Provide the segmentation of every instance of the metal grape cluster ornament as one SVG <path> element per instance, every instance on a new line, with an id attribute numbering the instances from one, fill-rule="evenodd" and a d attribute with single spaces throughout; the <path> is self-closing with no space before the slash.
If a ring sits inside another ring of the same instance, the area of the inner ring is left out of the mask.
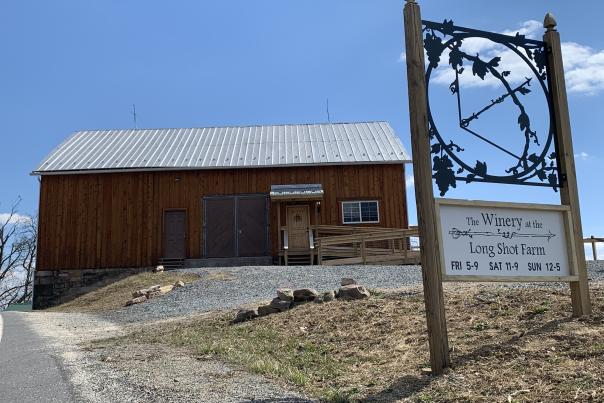
<path id="1" fill-rule="evenodd" d="M 421 21 L 428 64 L 426 75 L 428 106 L 429 132 L 431 143 L 433 177 L 442 197 L 459 182 L 482 182 L 552 187 L 555 192 L 560 186 L 560 176 L 558 169 L 552 101 L 548 86 L 546 47 L 544 42 L 528 38 L 518 33 L 514 36 L 488 32 L 455 26 L 450 19 L 440 23 Z M 442 100 L 448 110 L 435 111 L 429 100 L 435 97 Z M 534 123 L 529 116 L 531 110 L 543 109 Z M 446 93 L 435 95 L 434 90 L 440 86 Z M 435 123 L 435 116 L 446 117 Z"/>

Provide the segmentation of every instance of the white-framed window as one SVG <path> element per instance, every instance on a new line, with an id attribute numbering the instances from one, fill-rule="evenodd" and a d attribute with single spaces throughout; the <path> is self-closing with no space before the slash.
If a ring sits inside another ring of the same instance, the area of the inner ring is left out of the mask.
<path id="1" fill-rule="evenodd" d="M 342 220 L 343 224 L 373 223 L 379 223 L 379 202 L 376 200 L 369 200 L 367 201 L 348 201 L 342 202 Z"/>

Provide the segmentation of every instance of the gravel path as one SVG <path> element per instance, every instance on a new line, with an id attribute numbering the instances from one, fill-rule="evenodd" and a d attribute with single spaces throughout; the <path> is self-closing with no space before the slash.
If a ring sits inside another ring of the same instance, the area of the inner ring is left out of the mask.
<path id="1" fill-rule="evenodd" d="M 341 278 L 350 276 L 369 288 L 393 289 L 418 286 L 422 283 L 420 266 L 248 266 L 244 267 L 187 269 L 183 271 L 196 273 L 201 276 L 201 280 L 178 289 L 161 298 L 118 310 L 105 315 L 106 319 L 120 323 L 127 323 L 151 321 L 222 309 L 231 309 L 264 300 L 273 299 L 276 289 L 281 287 L 294 288 L 310 287 L 321 291 L 334 289 L 339 286 Z M 590 281 L 604 281 L 604 261 L 588 262 Z M 499 283 L 503 287 L 566 287 L 566 283 Z"/>
<path id="2" fill-rule="evenodd" d="M 111 342 L 94 343 L 99 340 L 126 334 L 128 330 L 89 314 L 43 312 L 13 313 L 19 316 L 50 345 L 52 355 L 56 358 L 73 388 L 75 401 L 95 403 L 114 402 L 169 402 L 182 403 L 193 402 L 268 402 L 309 403 L 313 401 L 272 381 L 217 360 L 213 357 L 193 355 L 187 351 L 167 346 L 132 343 L 127 345 Z"/>
<path id="3" fill-rule="evenodd" d="M 107 319 L 122 323 L 148 321 L 221 309 L 229 309 L 263 300 L 273 299 L 276 289 L 281 287 L 294 288 L 310 287 L 320 291 L 338 288 L 342 277 L 351 277 L 369 288 L 381 288 L 390 289 L 421 285 L 421 272 L 419 266 L 248 266 L 244 267 L 189 269 L 183 270 L 201 275 L 201 280 L 175 290 L 161 298 L 118 310 L 106 315 Z M 227 279 L 219 279 L 217 273 L 223 274 Z"/>

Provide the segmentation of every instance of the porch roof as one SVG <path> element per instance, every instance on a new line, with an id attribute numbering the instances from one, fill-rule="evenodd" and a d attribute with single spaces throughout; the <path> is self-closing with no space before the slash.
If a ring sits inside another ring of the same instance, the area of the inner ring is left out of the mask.
<path id="1" fill-rule="evenodd" d="M 322 200 L 324 192 L 321 184 L 290 184 L 288 185 L 272 185 L 271 187 L 270 196 L 272 200 Z"/>

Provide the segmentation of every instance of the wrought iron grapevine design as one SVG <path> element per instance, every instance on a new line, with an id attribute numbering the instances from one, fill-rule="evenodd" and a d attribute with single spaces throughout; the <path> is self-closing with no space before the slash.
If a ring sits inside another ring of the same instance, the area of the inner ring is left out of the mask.
<path id="1" fill-rule="evenodd" d="M 429 89 L 430 75 L 438 66 L 445 51 L 449 51 L 448 65 L 455 71 L 455 78 L 449 87 L 451 94 L 457 97 L 459 128 L 495 148 L 513 157 L 516 163 L 505 170 L 505 175 L 491 174 L 488 170 L 488 162 L 485 160 L 470 164 L 465 162 L 460 154 L 466 150 L 460 145 L 444 140 L 434 123 L 428 95 L 429 132 L 433 157 L 433 176 L 442 196 L 452 187 L 456 188 L 458 181 L 500 183 L 551 187 L 555 192 L 560 186 L 551 98 L 547 83 L 547 60 L 545 43 L 527 38 L 523 35 L 510 36 L 455 26 L 452 20 L 445 20 L 442 24 L 423 20 L 424 46 L 428 59 L 428 66 L 426 72 L 426 84 Z M 543 139 L 531 126 L 531 120 L 521 99 L 531 92 L 532 78 L 527 78 L 518 85 L 512 86 L 508 78 L 512 72 L 500 69 L 501 56 L 494 57 L 489 60 L 483 60 L 479 54 L 471 55 L 460 49 L 466 38 L 483 38 L 505 46 L 521 58 L 531 69 L 547 99 L 549 114 L 549 131 Z M 518 108 L 518 127 L 524 137 L 523 153 L 518 155 L 471 129 L 471 123 L 493 107 L 509 100 Z M 500 81 L 505 90 L 503 94 L 492 100 L 480 110 L 466 117 L 462 116 L 461 106 L 460 75 L 467 74 L 466 66 L 471 66 L 471 74 L 482 80 L 489 74 Z M 530 152 L 530 142 L 542 147 L 540 153 Z"/>

